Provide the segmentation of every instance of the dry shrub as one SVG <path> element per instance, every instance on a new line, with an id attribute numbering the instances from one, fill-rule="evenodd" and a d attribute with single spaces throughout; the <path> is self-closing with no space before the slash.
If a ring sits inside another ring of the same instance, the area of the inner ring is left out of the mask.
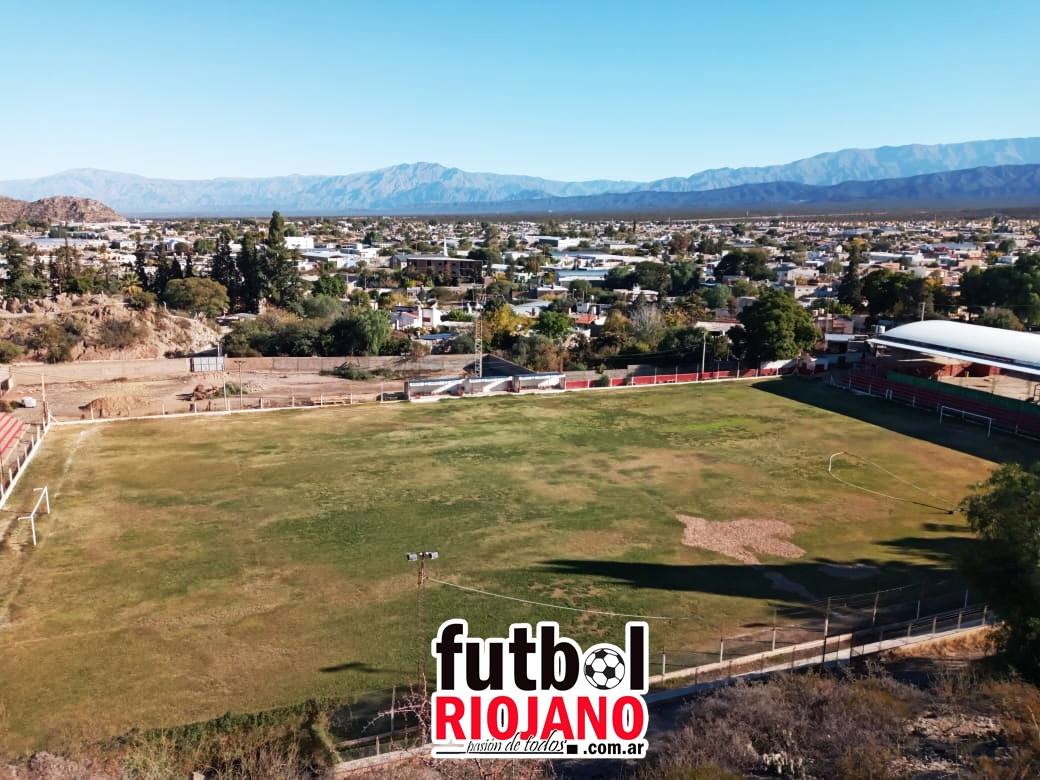
<path id="1" fill-rule="evenodd" d="M 718 777 L 727 772 L 803 777 L 887 778 L 907 738 L 906 722 L 913 713 L 921 696 L 916 690 L 887 678 L 871 676 L 851 681 L 816 675 L 783 675 L 763 683 L 738 683 L 693 703 L 687 710 L 685 724 L 651 762 L 639 771 L 643 777 Z"/>
<path id="2" fill-rule="evenodd" d="M 988 756 L 977 759 L 974 769 L 978 777 L 993 778 L 1034 778 L 1040 776 L 1040 689 L 1016 679 L 986 680 L 978 685 L 976 698 L 978 705 L 993 713 L 997 718 L 1003 730 L 1007 755 L 999 762 Z"/>
<path id="3" fill-rule="evenodd" d="M 248 717 L 237 721 L 231 716 L 179 729 L 129 735 L 109 750 L 118 757 L 124 777 L 130 780 L 157 780 L 170 777 L 186 777 L 193 771 L 203 772 L 208 780 L 281 780 L 285 778 L 310 778 L 322 776 L 326 767 L 335 762 L 336 757 L 328 754 L 313 727 L 319 725 L 312 707 L 309 712 L 292 713 L 268 723 L 250 722 Z"/>
<path id="4" fill-rule="evenodd" d="M 96 341 L 100 346 L 111 349 L 125 349 L 133 346 L 145 337 L 146 333 L 145 329 L 132 320 L 107 319 L 103 321 L 98 328 Z"/>

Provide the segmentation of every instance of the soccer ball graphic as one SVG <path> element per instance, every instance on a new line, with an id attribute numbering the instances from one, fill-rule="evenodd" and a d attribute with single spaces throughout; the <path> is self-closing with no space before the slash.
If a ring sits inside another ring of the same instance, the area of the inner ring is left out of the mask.
<path id="1" fill-rule="evenodd" d="M 589 683 L 594 687 L 600 690 L 608 690 L 617 686 L 623 678 L 625 673 L 624 661 L 619 653 L 611 649 L 601 648 L 590 653 L 585 659 L 584 674 Z"/>

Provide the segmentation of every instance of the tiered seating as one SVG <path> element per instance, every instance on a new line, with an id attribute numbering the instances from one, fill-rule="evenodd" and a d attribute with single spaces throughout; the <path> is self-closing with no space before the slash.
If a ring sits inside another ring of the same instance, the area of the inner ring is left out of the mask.
<path id="1" fill-rule="evenodd" d="M 0 413 L 0 462 L 6 459 L 7 455 L 17 446 L 25 429 L 25 423 L 13 415 L 5 413 Z"/>
<path id="2" fill-rule="evenodd" d="M 849 376 L 851 386 L 858 390 L 876 395 L 886 394 L 888 398 L 922 409 L 938 412 L 942 406 L 980 416 L 991 418 L 995 426 L 1011 431 L 1040 435 L 1040 416 L 1024 411 L 1017 412 L 1001 407 L 950 393 L 944 393 L 937 389 L 927 389 L 892 381 L 886 378 L 853 371 Z"/>

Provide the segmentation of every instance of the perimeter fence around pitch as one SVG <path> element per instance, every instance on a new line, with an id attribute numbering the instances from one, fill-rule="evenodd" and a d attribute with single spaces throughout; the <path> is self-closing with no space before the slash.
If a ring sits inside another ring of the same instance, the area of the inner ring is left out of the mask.
<path id="1" fill-rule="evenodd" d="M 934 383 L 935 387 L 924 387 L 860 371 L 850 371 L 843 380 L 832 375 L 827 379 L 832 386 L 861 395 L 897 403 L 923 412 L 937 415 L 940 425 L 950 419 L 983 427 L 989 437 L 996 431 L 1035 440 L 1040 439 L 1040 411 L 1021 402 L 1017 408 L 1006 406 L 1014 401 L 999 396 L 981 401 L 975 396 L 958 395 L 955 387 L 946 388 L 940 383 Z"/>
<path id="2" fill-rule="evenodd" d="M 897 625 L 977 607 L 973 602 L 970 591 L 952 581 L 942 581 L 929 584 L 916 584 L 836 596 L 793 607 L 777 607 L 772 623 L 753 626 L 742 632 L 722 636 L 715 642 L 700 648 L 658 648 L 651 657 L 651 675 L 671 676 L 671 672 L 714 664 L 724 664 L 734 659 L 760 656 L 818 643 L 824 638 L 875 630 L 879 627 Z"/>
<path id="3" fill-rule="evenodd" d="M 836 596 L 803 605 L 777 610 L 777 623 L 723 636 L 715 646 L 678 650 L 650 649 L 651 699 L 676 694 L 681 686 L 722 685 L 733 679 L 836 663 L 851 663 L 867 655 L 992 624 L 996 616 L 984 605 L 970 603 L 971 593 L 950 580 L 923 585 L 911 585 Z M 335 748 L 342 759 L 353 760 L 426 744 L 421 720 L 416 713 L 416 688 L 401 687 L 358 695 L 335 713 L 330 721 L 331 730 L 338 735 Z"/>

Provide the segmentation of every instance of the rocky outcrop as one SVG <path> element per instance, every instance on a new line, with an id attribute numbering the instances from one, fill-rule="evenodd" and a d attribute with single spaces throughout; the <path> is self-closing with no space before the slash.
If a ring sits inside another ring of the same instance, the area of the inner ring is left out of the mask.
<path id="1" fill-rule="evenodd" d="M 71 223 L 90 223 L 122 221 L 123 217 L 105 204 L 94 199 L 64 196 L 56 196 L 28 202 L 0 196 L 0 223 L 11 223 L 20 219 L 32 222 Z"/>

